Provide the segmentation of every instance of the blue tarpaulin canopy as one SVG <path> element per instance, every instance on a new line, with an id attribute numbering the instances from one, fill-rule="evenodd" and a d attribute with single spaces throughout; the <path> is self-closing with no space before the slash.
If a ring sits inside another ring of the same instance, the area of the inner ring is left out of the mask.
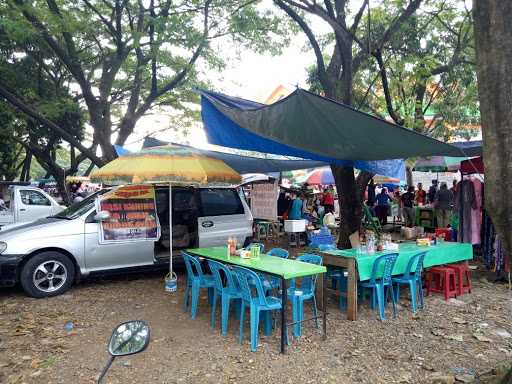
<path id="1" fill-rule="evenodd" d="M 267 105 L 208 91 L 201 91 L 202 118 L 209 143 L 235 148 L 297 157 L 321 161 L 328 163 L 349 166 L 387 176 L 404 179 L 404 162 L 400 159 L 417 156 L 443 155 L 454 156 L 461 156 L 461 150 L 455 147 L 359 111 L 342 104 L 298 88 L 289 96 L 271 105 Z"/>

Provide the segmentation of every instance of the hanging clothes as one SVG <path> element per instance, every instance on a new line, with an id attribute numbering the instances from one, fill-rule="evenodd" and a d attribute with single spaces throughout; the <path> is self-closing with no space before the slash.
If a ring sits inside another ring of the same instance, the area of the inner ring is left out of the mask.
<path id="1" fill-rule="evenodd" d="M 502 246 L 501 239 L 500 241 L 499 236 L 495 236 L 494 250 L 494 266 L 493 270 L 498 274 L 502 272 L 509 272 L 509 263 L 508 258 Z"/>
<path id="2" fill-rule="evenodd" d="M 456 212 L 459 212 L 459 223 L 458 238 L 459 242 L 464 242 L 468 243 L 472 242 L 472 210 L 477 208 L 476 202 L 475 191 L 473 181 L 465 179 L 458 183 L 457 188 L 457 195 L 455 201 Z"/>
<path id="3" fill-rule="evenodd" d="M 475 199 L 475 203 L 472 207 L 471 214 L 471 242 L 473 245 L 477 244 L 481 244 L 481 235 L 482 213 L 482 208 L 483 186 L 482 182 L 478 179 L 472 176 L 470 180 L 473 184 Z"/>

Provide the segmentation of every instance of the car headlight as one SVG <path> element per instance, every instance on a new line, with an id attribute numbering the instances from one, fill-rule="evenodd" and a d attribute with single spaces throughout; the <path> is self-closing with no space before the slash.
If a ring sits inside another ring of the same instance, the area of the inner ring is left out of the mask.
<path id="1" fill-rule="evenodd" d="M 7 243 L 5 242 L 0 242 L 0 254 L 2 254 L 7 248 Z"/>

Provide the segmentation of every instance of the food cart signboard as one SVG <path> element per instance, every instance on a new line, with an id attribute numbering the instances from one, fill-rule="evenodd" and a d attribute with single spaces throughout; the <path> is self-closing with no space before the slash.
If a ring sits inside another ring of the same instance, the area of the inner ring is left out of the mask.
<path id="1" fill-rule="evenodd" d="M 158 240 L 160 234 L 156 210 L 154 187 L 149 185 L 131 185 L 127 186 L 123 186 L 104 194 L 97 201 L 97 211 L 108 211 L 111 219 L 101 222 L 100 229 L 100 243 L 124 242 L 128 241 L 149 240 Z"/>
<path id="2" fill-rule="evenodd" d="M 266 220 L 277 220 L 277 203 L 279 190 L 277 182 L 273 183 L 254 184 L 251 193 L 251 210 L 254 218 Z"/>

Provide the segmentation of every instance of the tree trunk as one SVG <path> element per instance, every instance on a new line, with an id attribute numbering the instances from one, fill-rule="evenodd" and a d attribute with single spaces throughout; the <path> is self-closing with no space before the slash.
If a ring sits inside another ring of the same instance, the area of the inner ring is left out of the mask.
<path id="1" fill-rule="evenodd" d="M 485 169 L 485 206 L 508 255 L 512 260 L 512 201 L 510 197 L 512 193 L 512 154 L 510 150 L 512 146 L 512 73 L 510 67 L 512 60 L 512 2 L 500 0 L 475 0 L 473 6 L 477 63 L 477 73 L 483 140 L 484 144 L 483 153 Z"/>
<path id="2" fill-rule="evenodd" d="M 340 235 L 338 239 L 338 248 L 351 248 L 349 236 L 360 229 L 362 220 L 362 207 L 364 192 L 369 181 L 374 175 L 365 171 L 360 172 L 356 180 L 354 173 L 354 168 L 335 165 L 331 165 L 331 169 L 334 176 L 339 197 L 340 215 Z"/>
<path id="3" fill-rule="evenodd" d="M 414 184 L 412 169 L 412 167 L 408 166 L 406 166 L 406 180 L 407 186 L 413 186 Z"/>

